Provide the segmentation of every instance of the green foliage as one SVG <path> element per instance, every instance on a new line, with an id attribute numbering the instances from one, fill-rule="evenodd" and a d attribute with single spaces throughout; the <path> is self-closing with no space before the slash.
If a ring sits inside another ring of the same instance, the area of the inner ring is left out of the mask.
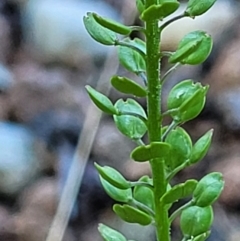
<path id="1" fill-rule="evenodd" d="M 134 161 L 141 162 L 149 161 L 152 172 L 152 178 L 145 176 L 134 182 L 126 180 L 124 176 L 112 167 L 95 165 L 99 173 L 101 182 L 107 194 L 117 202 L 113 207 L 114 212 L 123 220 L 130 223 L 135 223 L 145 226 L 155 224 L 158 241 L 171 241 L 170 233 L 171 223 L 176 217 L 180 216 L 180 226 L 183 236 L 183 240 L 204 241 L 210 234 L 210 230 L 213 220 L 213 210 L 211 205 L 217 200 L 223 189 L 224 182 L 220 173 L 214 172 L 203 177 L 199 182 L 193 179 L 188 180 L 172 187 L 170 182 L 179 171 L 202 160 L 210 148 L 213 130 L 209 130 L 193 144 L 190 135 L 180 125 L 197 117 L 204 108 L 208 86 L 204 86 L 190 79 L 180 81 L 171 89 L 167 98 L 167 111 L 163 113 L 161 109 L 161 93 L 166 76 L 161 79 L 159 64 L 162 57 L 166 55 L 169 63 L 177 66 L 186 64 L 193 65 L 199 64 L 206 60 L 212 48 L 212 39 L 207 33 L 198 30 L 187 34 L 179 43 L 175 52 L 161 52 L 161 31 L 174 21 L 182 17 L 189 17 L 193 18 L 204 13 L 210 9 L 216 0 L 189 0 L 186 8 L 183 14 L 169 20 L 162 24 L 161 20 L 175 12 L 179 7 L 179 0 L 136 0 L 136 4 L 140 17 L 144 22 L 144 27 L 127 26 L 96 14 L 97 13 L 88 13 L 84 20 L 85 27 L 91 36 L 97 41 L 103 44 L 118 46 L 118 60 L 124 68 L 142 78 L 145 87 L 124 76 L 112 76 L 111 81 L 112 86 L 121 93 L 132 95 L 134 98 L 118 99 L 114 105 L 108 97 L 89 86 L 86 87 L 88 94 L 97 107 L 104 112 L 113 116 L 114 122 L 121 133 L 139 145 L 131 152 L 130 156 Z M 121 233 L 100 223 L 99 230 L 105 241 L 128 241 Z M 118 34 L 129 35 L 134 30 L 138 30 L 145 34 L 145 40 L 127 37 L 123 39 L 118 39 Z M 173 203 L 186 198 L 191 199 L 169 216 L 169 209 Z M 147 110 L 137 102 L 136 97 L 147 98 Z M 168 125 L 162 126 L 163 120 L 167 114 L 173 119 Z M 170 67 L 169 73 L 174 69 Z M 146 143 L 142 142 L 145 137 Z"/>

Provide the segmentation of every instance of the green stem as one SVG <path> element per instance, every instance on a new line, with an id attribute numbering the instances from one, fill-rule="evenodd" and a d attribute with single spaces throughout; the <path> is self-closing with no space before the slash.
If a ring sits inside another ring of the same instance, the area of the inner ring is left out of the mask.
<path id="1" fill-rule="evenodd" d="M 162 23 L 164 24 L 160 26 L 161 31 L 162 30 L 168 26 L 170 24 L 175 21 L 180 19 L 184 17 L 187 17 L 183 14 L 185 13 L 181 14 L 177 16 L 176 16 L 169 20 L 164 23 Z"/>
<path id="2" fill-rule="evenodd" d="M 116 41 L 115 44 L 117 46 L 121 46 L 130 48 L 138 52 L 144 59 L 146 58 L 146 54 L 140 49 L 130 43 L 129 43 L 122 41 Z"/>
<path id="3" fill-rule="evenodd" d="M 132 202 L 132 204 L 141 209 L 147 213 L 151 215 L 149 216 L 155 217 L 155 214 L 153 210 L 147 206 L 142 203 L 137 201 L 138 200 L 133 199 Z"/>
<path id="4" fill-rule="evenodd" d="M 150 142 L 159 141 L 161 140 L 161 128 L 162 124 L 161 107 L 161 86 L 159 77 L 160 75 L 160 35 L 161 33 L 158 24 L 159 20 L 153 17 L 146 20 L 146 58 L 148 93 L 147 99 L 148 119 L 148 134 Z M 163 158 L 157 158 L 150 161 L 152 171 L 154 191 L 154 196 L 156 212 L 155 220 L 157 240 L 160 241 L 170 241 L 169 229 L 168 210 L 163 207 L 165 206 L 160 204 L 160 199 L 165 193 L 167 189 L 167 186 L 165 170 L 165 164 Z M 146 8 L 159 2 L 156 0 L 146 0 Z"/>
<path id="5" fill-rule="evenodd" d="M 188 207 L 192 206 L 194 203 L 194 201 L 192 200 L 188 202 L 175 211 L 170 217 L 169 220 L 171 224 L 172 222 L 176 217 L 180 215 L 182 211 Z"/>
<path id="6" fill-rule="evenodd" d="M 141 140 L 143 139 L 135 139 L 134 141 L 138 144 L 136 145 L 143 146 L 146 144 Z"/>
<path id="7" fill-rule="evenodd" d="M 161 84 L 163 85 L 165 81 L 167 76 L 175 70 L 176 70 L 179 65 L 181 64 L 179 63 L 177 63 L 169 69 L 163 76 L 161 79 Z"/>

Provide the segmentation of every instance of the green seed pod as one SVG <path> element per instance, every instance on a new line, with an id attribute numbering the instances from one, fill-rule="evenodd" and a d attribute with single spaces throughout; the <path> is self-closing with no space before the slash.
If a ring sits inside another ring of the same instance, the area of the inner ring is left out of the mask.
<path id="1" fill-rule="evenodd" d="M 171 148 L 169 144 L 162 142 L 153 142 L 148 145 L 142 146 L 140 146 L 134 149 L 131 153 L 131 158 L 136 161 L 141 162 L 142 162 L 154 159 L 155 158 L 160 158 L 167 159 L 169 155 L 169 152 Z"/>
<path id="2" fill-rule="evenodd" d="M 99 224 L 98 229 L 101 235 L 104 240 L 105 241 L 127 241 L 127 239 L 119 232 L 114 229 L 111 228 L 103 224 Z"/>
<path id="3" fill-rule="evenodd" d="M 185 198 L 192 194 L 195 189 L 197 185 L 197 181 L 195 180 L 189 180 L 184 183 L 179 183 L 181 184 L 176 185 L 171 189 L 167 192 L 165 193 L 161 199 L 161 202 L 165 204 L 170 204 L 175 202 L 179 200 L 180 199 Z"/>
<path id="4" fill-rule="evenodd" d="M 100 16 L 95 13 L 92 14 L 97 23 L 106 28 L 110 30 L 115 32 L 116 33 L 123 35 L 127 35 L 131 33 L 131 28 L 115 21 L 108 18 L 105 18 Z"/>
<path id="5" fill-rule="evenodd" d="M 118 171 L 111 167 L 107 166 L 102 167 L 96 163 L 94 163 L 96 168 L 103 179 L 104 179 L 112 185 L 120 189 L 126 189 L 131 188 L 131 183 L 124 178 L 121 173 L 118 172 Z"/>
<path id="6" fill-rule="evenodd" d="M 143 137 L 147 130 L 147 127 L 143 120 L 138 117 L 131 115 L 126 114 L 122 115 L 114 115 L 114 120 L 116 125 L 120 132 L 131 139 L 136 140 L 137 140 Z M 146 118 L 146 114 L 141 105 L 136 102 L 135 100 L 128 98 L 125 102 L 121 99 L 116 102 L 115 104 L 115 108 L 119 110 L 120 113 L 128 113 L 139 114 L 137 115 L 144 117 L 142 118 Z"/>
<path id="7" fill-rule="evenodd" d="M 169 170 L 170 171 L 174 170 L 177 167 L 186 162 L 189 158 L 191 154 L 192 148 L 192 142 L 190 137 L 186 131 L 182 128 L 181 127 L 177 127 L 177 128 L 173 130 L 167 135 L 166 139 L 166 143 L 170 144 L 171 148 L 170 155 L 170 157 L 165 160 L 166 165 Z"/>
<path id="8" fill-rule="evenodd" d="M 83 20 L 85 27 L 87 31 L 93 39 L 102 44 L 107 45 L 115 45 L 115 44 L 117 40 L 117 38 L 116 33 L 104 27 L 102 27 L 99 23 L 98 24 L 94 18 L 92 13 L 87 13 L 87 16 L 84 16 Z"/>
<path id="9" fill-rule="evenodd" d="M 207 232 L 206 232 L 200 235 L 195 237 L 193 240 L 194 241 L 205 241 L 209 236 L 211 232 L 209 231 Z"/>
<path id="10" fill-rule="evenodd" d="M 114 186 L 100 176 L 100 180 L 103 187 L 106 192 L 110 197 L 116 201 L 126 203 L 130 202 L 132 199 L 132 191 L 129 187 L 129 189 L 120 189 Z"/>
<path id="11" fill-rule="evenodd" d="M 136 0 L 136 5 L 138 10 L 140 14 L 145 10 L 145 0 Z"/>
<path id="12" fill-rule="evenodd" d="M 189 0 L 188 3 L 187 8 L 185 12 L 185 16 L 188 16 L 193 17 L 201 15 L 209 10 L 213 5 L 216 1 L 217 0 Z"/>
<path id="13" fill-rule="evenodd" d="M 213 221 L 213 211 L 211 206 L 203 207 L 194 206 L 187 208 L 182 212 L 180 220 L 180 224 L 181 230 L 184 236 L 186 236 L 195 237 L 208 231 Z"/>
<path id="14" fill-rule="evenodd" d="M 111 115 L 118 114 L 118 113 L 117 109 L 116 109 L 108 97 L 97 91 L 90 86 L 87 85 L 86 88 L 89 95 L 91 99 L 98 108 L 104 112 L 108 114 L 113 114 Z"/>
<path id="15" fill-rule="evenodd" d="M 201 63 L 205 61 L 209 55 L 211 51 L 213 42 L 212 43 L 212 38 L 206 33 L 202 31 L 195 31 L 190 33 L 189 33 L 181 40 L 175 53 L 173 53 L 169 59 L 170 64 L 171 63 L 176 63 L 180 62 L 182 64 L 196 65 Z"/>
<path id="16" fill-rule="evenodd" d="M 208 151 L 210 147 L 213 133 L 213 130 L 210 130 L 206 133 L 194 144 L 191 155 L 189 162 L 189 164 L 193 164 L 196 163 L 204 158 Z"/>
<path id="17" fill-rule="evenodd" d="M 204 108 L 206 97 L 206 93 L 208 89 L 208 86 L 203 86 L 199 83 L 195 83 L 191 80 L 184 80 L 173 87 L 168 96 L 167 105 L 169 110 L 178 108 L 178 111 L 171 113 L 172 118 L 177 122 L 185 122 L 190 120 L 194 118 L 198 115 L 199 115 L 203 108 Z"/>
<path id="18" fill-rule="evenodd" d="M 134 96 L 141 97 L 145 97 L 147 94 L 147 92 L 143 87 L 132 80 L 124 77 L 117 76 L 113 76 L 111 79 L 111 83 L 114 88 L 123 93 L 128 94 L 133 94 Z"/>
<path id="19" fill-rule="evenodd" d="M 146 71 L 146 65 L 145 58 L 136 50 L 132 48 L 124 46 L 118 46 L 118 55 L 119 61 L 125 68 L 131 72 L 138 74 Z M 137 38 L 131 40 L 128 38 L 124 39 L 123 42 L 125 42 L 140 50 L 144 53 L 146 52 L 145 42 Z"/>
<path id="20" fill-rule="evenodd" d="M 168 16 L 177 10 L 179 6 L 179 2 L 176 0 L 160 0 L 160 1 L 159 5 L 152 5 L 143 11 L 141 15 L 141 19 L 145 21 L 149 19 L 158 18 L 156 19 L 164 20 L 162 19 Z"/>
<path id="21" fill-rule="evenodd" d="M 156 209 L 155 208 L 154 197 L 153 190 L 148 187 L 142 185 L 138 185 L 134 187 L 133 195 L 134 199 L 142 203 L 148 207 L 152 210 Z M 149 184 L 152 185 L 152 179 L 151 179 L 147 176 L 142 176 L 139 180 L 139 182 L 144 182 Z M 143 209 L 142 211 L 144 211 Z"/>
<path id="22" fill-rule="evenodd" d="M 202 207 L 208 206 L 210 205 L 217 200 L 221 193 L 223 189 L 224 185 L 223 177 L 221 173 L 215 172 L 214 172 L 207 175 L 200 180 L 193 194 L 193 198 L 195 202 L 195 205 Z"/>
<path id="23" fill-rule="evenodd" d="M 115 204 L 113 207 L 114 212 L 122 219 L 127 222 L 132 223 L 137 223 L 144 226 L 151 224 L 152 220 L 152 218 L 147 214 L 138 209 L 126 204 L 123 205 Z"/>

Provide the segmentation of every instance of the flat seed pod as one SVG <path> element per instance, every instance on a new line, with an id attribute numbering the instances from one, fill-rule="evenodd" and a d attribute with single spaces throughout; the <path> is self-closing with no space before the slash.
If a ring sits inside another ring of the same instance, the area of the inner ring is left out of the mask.
<path id="1" fill-rule="evenodd" d="M 102 26 L 98 23 L 96 21 L 93 16 L 93 13 L 87 13 L 87 16 L 84 16 L 83 20 L 85 27 L 87 31 L 93 39 L 100 43 L 104 45 L 115 45 L 115 44 L 117 40 L 117 38 L 116 33 Z"/>
<path id="2" fill-rule="evenodd" d="M 143 11 L 141 15 L 141 19 L 145 21 L 149 19 L 158 18 L 156 19 L 163 20 L 163 18 L 171 14 L 177 10 L 179 6 L 179 2 L 176 0 L 160 0 L 160 4 L 156 5 L 152 5 Z"/>
<path id="3" fill-rule="evenodd" d="M 147 127 L 143 120 L 133 115 L 127 114 L 124 114 L 120 115 L 114 115 L 114 120 L 117 127 L 121 133 L 130 138 L 130 139 L 137 140 L 143 137 L 147 130 Z M 117 109 L 119 113 L 128 113 L 139 114 L 137 115 L 144 117 L 142 118 L 146 118 L 146 114 L 141 105 L 136 102 L 135 100 L 129 98 L 125 101 L 121 100 L 123 99 L 118 100 L 115 104 L 115 108 Z"/>
<path id="4" fill-rule="evenodd" d="M 209 10 L 213 5 L 216 1 L 217 0 L 189 0 L 188 3 L 187 8 L 185 12 L 185 15 L 188 16 L 193 17 L 201 15 Z"/>
<path id="5" fill-rule="evenodd" d="M 146 71 L 146 63 L 144 57 L 136 50 L 132 48 L 124 46 L 118 46 L 118 57 L 120 62 L 125 68 L 131 72 L 138 74 Z M 144 53 L 146 52 L 145 45 L 145 43 L 141 40 L 137 38 L 131 40 L 128 38 L 127 38 L 123 40 L 123 41 L 131 45 L 140 50 Z"/>
<path id="6" fill-rule="evenodd" d="M 145 0 L 136 0 L 136 5 L 139 13 L 142 13 L 145 9 Z"/>
<path id="7" fill-rule="evenodd" d="M 124 178 L 121 173 L 114 169 L 114 168 L 107 166 L 102 167 L 96 163 L 95 162 L 95 166 L 98 171 L 98 172 L 101 176 L 101 177 L 114 186 L 120 189 L 126 189 L 131 188 L 131 183 Z"/>
<path id="8" fill-rule="evenodd" d="M 151 160 L 155 158 L 160 158 L 167 159 L 171 148 L 169 144 L 162 142 L 153 142 L 148 145 L 142 146 L 140 146 L 134 149 L 131 154 L 131 158 L 136 161 L 141 162 L 147 161 Z"/>
<path id="9" fill-rule="evenodd" d="M 193 207 L 186 208 L 182 213 L 180 219 L 180 224 L 181 230 L 184 235 L 184 236 L 195 237 L 208 231 L 213 221 L 213 211 L 211 206 L 204 207 L 192 206 Z"/>
<path id="10" fill-rule="evenodd" d="M 214 172 L 207 175 L 200 180 L 193 194 L 193 197 L 195 201 L 195 205 L 203 207 L 211 205 L 211 204 L 217 200 L 221 193 L 223 189 L 224 185 L 224 183 L 222 174 L 217 172 Z"/>
<path id="11" fill-rule="evenodd" d="M 183 64 L 196 65 L 201 63 L 205 61 L 209 55 L 211 51 L 213 42 L 211 37 L 206 33 L 203 31 L 195 31 L 190 33 L 189 33 L 182 38 L 184 39 L 181 40 L 175 53 L 173 53 L 169 59 L 170 64 L 171 63 L 179 63 Z"/>
<path id="12" fill-rule="evenodd" d="M 127 239 L 119 232 L 114 229 L 111 228 L 103 224 L 99 224 L 98 229 L 101 235 L 104 240 L 105 241 L 127 241 Z"/>
<path id="13" fill-rule="evenodd" d="M 108 114 L 118 114 L 118 112 L 117 110 L 112 103 L 108 97 L 97 91 L 90 86 L 86 86 L 87 91 L 91 99 L 98 108 L 104 112 Z"/>
<path id="14" fill-rule="evenodd" d="M 103 187 L 106 192 L 110 197 L 116 201 L 120 202 L 127 203 L 132 200 L 132 191 L 129 187 L 129 189 L 121 189 L 117 188 L 104 179 L 100 176 L 100 180 Z"/>
<path id="15" fill-rule="evenodd" d="M 155 208 L 154 197 L 153 190 L 148 187 L 142 185 L 138 185 L 134 187 L 133 195 L 134 199 L 135 199 L 140 202 L 147 206 L 152 210 L 156 209 Z M 152 185 L 152 179 L 151 179 L 147 176 L 142 176 L 139 180 L 139 182 L 145 182 L 151 185 Z M 143 209 L 142 211 L 144 211 Z"/>
<path id="16" fill-rule="evenodd" d="M 181 127 L 177 127 L 177 128 L 173 130 L 167 135 L 166 139 L 166 143 L 170 144 L 171 147 L 170 154 L 169 158 L 165 160 L 166 165 L 169 170 L 170 171 L 174 170 L 174 169 L 182 164 L 188 160 L 191 154 L 192 148 L 192 142 L 190 137 L 186 131 L 182 128 Z"/>
<path id="17" fill-rule="evenodd" d="M 115 32 L 116 33 L 123 35 L 127 35 L 131 33 L 131 28 L 120 23 L 115 21 L 108 18 L 102 17 L 98 15 L 95 13 L 93 13 L 93 16 L 97 23 L 98 23 L 102 26 L 110 30 Z"/>
<path id="18" fill-rule="evenodd" d="M 122 219 L 127 222 L 132 223 L 137 223 L 144 226 L 151 224 L 152 220 L 152 218 L 147 214 L 138 209 L 126 204 L 123 205 L 115 204 L 113 207 L 114 212 Z"/>
<path id="19" fill-rule="evenodd" d="M 190 120 L 196 117 L 201 112 L 204 107 L 206 98 L 206 93 L 208 89 L 208 86 L 203 86 L 199 83 L 194 83 L 192 80 L 188 79 L 190 80 L 185 80 L 179 83 L 172 88 L 168 96 L 167 103 L 168 108 L 169 110 L 178 108 L 178 111 L 171 113 L 172 118 L 176 121 L 179 122 L 185 122 Z"/>
<path id="20" fill-rule="evenodd" d="M 180 199 L 185 198 L 191 195 L 195 189 L 197 185 L 197 181 L 195 180 L 189 180 L 184 183 L 182 183 L 178 184 L 173 187 L 166 193 L 165 193 L 161 199 L 161 202 L 165 204 L 170 204 L 175 202 L 179 200 Z"/>
<path id="21" fill-rule="evenodd" d="M 123 93 L 127 94 L 131 94 L 138 97 L 144 97 L 147 95 L 147 91 L 140 85 L 138 84 L 134 81 L 128 78 L 117 76 L 113 76 L 111 79 L 111 83 L 114 88 Z"/>
<path id="22" fill-rule="evenodd" d="M 207 132 L 194 144 L 191 155 L 190 159 L 189 164 L 193 164 L 198 162 L 198 161 L 202 160 L 207 153 L 210 147 L 213 133 L 213 131 L 212 129 Z"/>
<path id="23" fill-rule="evenodd" d="M 204 241 L 209 237 L 211 232 L 209 231 L 207 232 L 206 232 L 202 234 L 195 237 L 194 237 L 193 241 Z"/>

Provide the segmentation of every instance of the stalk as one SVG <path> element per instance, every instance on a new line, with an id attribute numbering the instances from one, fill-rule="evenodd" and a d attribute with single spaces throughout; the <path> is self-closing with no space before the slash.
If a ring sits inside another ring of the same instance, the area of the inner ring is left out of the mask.
<path id="1" fill-rule="evenodd" d="M 147 100 L 148 122 L 148 134 L 150 142 L 157 141 L 161 141 L 161 127 L 162 123 L 161 108 L 161 89 L 162 87 L 160 83 L 160 30 L 158 26 L 158 19 L 153 19 L 146 20 L 146 59 L 147 69 L 148 93 Z M 164 168 L 164 160 L 158 158 L 150 161 L 152 171 L 155 201 L 156 213 L 155 219 L 156 223 L 156 233 L 158 241 L 170 241 L 169 229 L 168 212 L 160 203 L 160 199 L 166 191 L 167 185 Z M 146 8 L 159 2 L 156 0 L 146 0 Z"/>

